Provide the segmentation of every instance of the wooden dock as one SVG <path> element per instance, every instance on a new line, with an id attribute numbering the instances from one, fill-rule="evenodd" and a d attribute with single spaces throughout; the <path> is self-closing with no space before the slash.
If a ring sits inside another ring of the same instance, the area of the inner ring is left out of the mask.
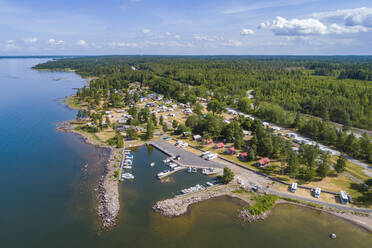
<path id="1" fill-rule="evenodd" d="M 179 166 L 173 169 L 174 170 L 167 172 L 169 173 L 163 174 L 162 176 L 158 176 L 157 175 L 158 179 L 162 179 L 171 175 L 172 174 L 182 170 L 184 170 L 187 168 L 183 166 Z"/>
<path id="2" fill-rule="evenodd" d="M 209 168 L 218 168 L 222 169 L 226 166 L 222 164 L 214 161 L 208 161 L 193 153 L 184 149 L 178 147 L 165 141 L 161 140 L 156 140 L 158 141 L 151 141 L 146 144 L 151 145 L 164 153 L 170 157 L 173 161 L 181 166 L 186 167 L 192 167 L 200 169 Z M 174 158 L 178 155 L 180 155 L 180 160 L 175 160 Z"/>

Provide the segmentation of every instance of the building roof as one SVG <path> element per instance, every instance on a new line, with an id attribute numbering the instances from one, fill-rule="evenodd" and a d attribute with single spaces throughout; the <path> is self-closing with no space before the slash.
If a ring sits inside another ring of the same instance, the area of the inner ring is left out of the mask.
<path id="1" fill-rule="evenodd" d="M 263 158 L 259 160 L 258 159 L 258 163 L 262 165 L 265 164 L 269 163 L 270 161 L 270 159 L 266 157 L 264 158 Z"/>
<path id="2" fill-rule="evenodd" d="M 220 148 L 224 147 L 224 143 L 220 142 L 219 144 L 218 142 L 215 146 L 219 148 Z"/>
<path id="3" fill-rule="evenodd" d="M 235 147 L 231 147 L 227 149 L 229 149 L 229 151 L 234 152 L 236 151 Z"/>

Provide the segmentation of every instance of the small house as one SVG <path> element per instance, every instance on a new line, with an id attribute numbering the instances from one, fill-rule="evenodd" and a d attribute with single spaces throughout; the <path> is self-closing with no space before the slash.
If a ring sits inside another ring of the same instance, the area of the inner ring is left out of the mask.
<path id="1" fill-rule="evenodd" d="M 236 153 L 236 151 L 235 147 L 231 147 L 226 150 L 226 154 L 232 155 Z"/>
<path id="2" fill-rule="evenodd" d="M 199 135 L 195 135 L 192 137 L 194 141 L 201 141 L 202 137 Z"/>
<path id="3" fill-rule="evenodd" d="M 220 142 L 216 144 L 215 144 L 214 148 L 216 149 L 220 149 L 224 147 L 224 143 Z"/>
<path id="4" fill-rule="evenodd" d="M 246 160 L 248 156 L 248 153 L 246 152 L 242 152 L 244 153 L 240 153 L 238 157 L 240 160 Z"/>
<path id="5" fill-rule="evenodd" d="M 208 145 L 213 143 L 213 140 L 211 139 L 204 139 L 203 141 L 203 145 Z"/>
<path id="6" fill-rule="evenodd" d="M 259 167 L 264 167 L 269 166 L 270 162 L 270 159 L 266 157 L 264 158 L 263 158 L 257 161 L 256 165 Z"/>

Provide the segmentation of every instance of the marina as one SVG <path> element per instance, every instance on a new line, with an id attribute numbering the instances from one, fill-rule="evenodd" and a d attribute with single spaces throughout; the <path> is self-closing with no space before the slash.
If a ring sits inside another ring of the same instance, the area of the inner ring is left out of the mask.
<path id="1" fill-rule="evenodd" d="M 169 159 L 172 160 L 172 158 L 177 158 L 178 156 L 177 162 L 180 166 L 200 168 L 200 169 L 207 168 L 223 169 L 224 165 L 220 163 L 212 161 L 210 161 L 212 158 L 210 160 L 206 160 L 199 156 L 195 154 L 184 149 L 178 147 L 161 139 L 160 139 L 156 141 L 151 141 L 146 144 L 151 145 L 158 149 L 170 157 Z M 208 154 L 210 153 L 205 153 Z"/>
<path id="2" fill-rule="evenodd" d="M 133 161 L 134 157 L 130 150 L 124 148 L 122 152 L 122 157 L 120 163 L 120 167 L 118 179 L 121 181 L 127 180 L 134 179 L 134 175 L 130 173 L 125 171 L 124 169 L 131 170 L 133 165 Z"/>

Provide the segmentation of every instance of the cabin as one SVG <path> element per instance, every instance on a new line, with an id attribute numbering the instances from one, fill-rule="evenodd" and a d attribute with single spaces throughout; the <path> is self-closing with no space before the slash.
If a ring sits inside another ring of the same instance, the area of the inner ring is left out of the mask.
<path id="1" fill-rule="evenodd" d="M 290 191 L 293 193 L 295 193 L 297 189 L 297 183 L 292 183 L 291 188 L 290 186 Z"/>
<path id="2" fill-rule="evenodd" d="M 240 153 L 238 157 L 239 159 L 245 161 L 243 160 L 247 160 L 248 156 L 248 153 L 246 152 L 242 152 L 244 153 Z"/>
<path id="3" fill-rule="evenodd" d="M 235 147 L 231 147 L 227 149 L 225 153 L 230 155 L 234 155 L 236 152 L 236 151 Z"/>
<path id="4" fill-rule="evenodd" d="M 193 137 L 192 137 L 194 141 L 201 141 L 202 137 L 199 135 L 193 135 Z"/>
<path id="5" fill-rule="evenodd" d="M 270 159 L 266 157 L 264 158 L 263 158 L 257 161 L 256 166 L 261 167 L 265 167 L 270 165 Z"/>
<path id="6" fill-rule="evenodd" d="M 208 145 L 213 143 L 213 140 L 211 139 L 204 139 L 203 141 L 203 145 Z"/>
<path id="7" fill-rule="evenodd" d="M 340 191 L 340 203 L 343 204 L 347 204 L 348 200 L 348 197 L 345 191 Z"/>
<path id="8" fill-rule="evenodd" d="M 216 149 L 220 149 L 224 147 L 224 143 L 220 142 L 216 144 L 215 144 L 214 148 Z"/>

